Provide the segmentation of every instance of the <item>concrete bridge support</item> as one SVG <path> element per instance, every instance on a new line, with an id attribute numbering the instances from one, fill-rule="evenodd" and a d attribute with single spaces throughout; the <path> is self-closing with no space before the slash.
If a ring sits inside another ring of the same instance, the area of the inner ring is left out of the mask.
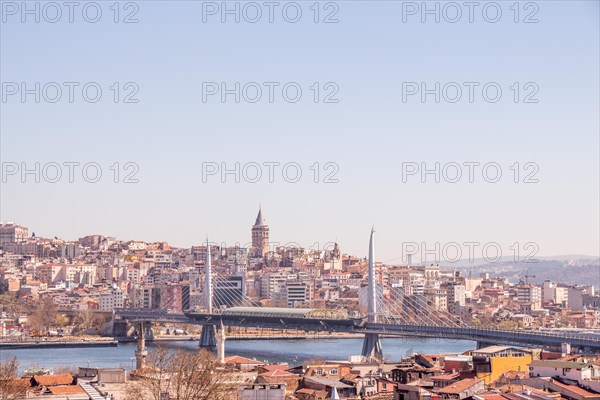
<path id="1" fill-rule="evenodd" d="M 476 347 L 478 350 L 480 349 L 494 345 L 498 344 L 496 343 L 480 341 L 477 341 L 476 343 Z"/>
<path id="2" fill-rule="evenodd" d="M 112 336 L 116 338 L 129 336 L 128 331 L 130 327 L 125 320 L 117 320 L 113 322 L 113 329 Z"/>
<path id="3" fill-rule="evenodd" d="M 199 343 L 199 347 L 208 349 L 213 350 L 217 347 L 217 340 L 216 329 L 215 325 L 203 325 L 201 331 L 200 339 Z"/>
<path id="4" fill-rule="evenodd" d="M 137 348 L 135 352 L 136 364 L 136 370 L 140 371 L 141 370 L 145 369 L 146 364 L 145 363 L 147 355 L 147 350 L 145 344 L 145 333 L 146 329 L 143 322 L 139 324 L 139 332 L 138 337 Z"/>
<path id="5" fill-rule="evenodd" d="M 380 339 L 379 334 L 375 333 L 369 333 L 365 335 L 361 355 L 369 361 L 374 361 L 379 362 L 383 361 L 383 354 L 382 347 Z"/>
<path id="6" fill-rule="evenodd" d="M 225 364 L 225 342 L 226 336 L 225 329 L 222 322 L 221 322 L 220 326 L 217 332 L 217 357 L 220 364 Z"/>

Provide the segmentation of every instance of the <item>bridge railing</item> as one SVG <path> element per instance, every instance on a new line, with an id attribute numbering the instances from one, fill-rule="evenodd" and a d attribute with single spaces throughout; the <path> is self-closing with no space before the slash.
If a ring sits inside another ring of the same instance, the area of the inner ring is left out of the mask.
<path id="1" fill-rule="evenodd" d="M 590 343 L 596 343 L 600 344 L 600 336 L 596 337 L 569 332 L 551 332 L 524 330 L 516 330 L 493 328 L 469 327 L 450 327 L 427 325 L 390 324 L 389 324 L 374 323 L 368 325 L 379 327 L 384 330 L 391 327 L 403 328 L 412 331 L 418 331 L 420 330 L 424 332 L 437 333 L 441 331 L 456 333 L 469 333 L 475 336 L 485 336 L 494 333 L 498 336 L 505 336 L 517 338 L 530 337 L 559 339 L 584 341 Z"/>

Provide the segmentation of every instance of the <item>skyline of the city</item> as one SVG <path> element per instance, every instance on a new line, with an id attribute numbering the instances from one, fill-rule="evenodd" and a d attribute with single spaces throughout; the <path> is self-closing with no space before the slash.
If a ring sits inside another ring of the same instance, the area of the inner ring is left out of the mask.
<path id="1" fill-rule="evenodd" d="M 518 252 L 513 251 L 513 247 L 508 247 L 512 252 L 505 254 L 498 258 L 495 253 L 490 256 L 489 251 L 479 253 L 477 248 L 486 245 L 505 251 L 502 245 L 496 242 L 485 243 L 477 242 L 456 243 L 452 242 L 444 244 L 434 243 L 429 247 L 430 243 L 418 242 L 403 242 L 399 257 L 383 261 L 376 257 L 377 262 L 393 265 L 425 264 L 432 262 L 450 267 L 457 263 L 463 266 L 467 263 L 473 265 L 490 264 L 509 261 L 531 263 L 535 263 L 539 260 L 548 259 L 564 260 L 569 259 L 597 259 L 598 255 L 568 253 L 569 254 L 555 254 L 545 255 L 537 253 L 538 248 L 530 247 L 531 255 L 525 258 Z M 29 234 L 39 238 L 56 238 L 70 242 L 76 241 L 84 237 L 96 235 L 112 238 L 121 242 L 138 241 L 150 243 L 157 242 L 164 242 L 175 248 L 190 248 L 196 246 L 205 246 L 207 242 L 212 246 L 223 248 L 237 246 L 245 249 L 249 252 L 256 248 L 264 248 L 260 255 L 264 256 L 269 252 L 274 252 L 279 247 L 288 248 L 299 247 L 315 251 L 326 250 L 331 251 L 335 245 L 341 246 L 343 254 L 360 257 L 366 259 L 368 254 L 354 253 L 344 250 L 343 244 L 336 240 L 331 240 L 324 242 L 311 241 L 308 245 L 296 241 L 282 242 L 275 240 L 270 240 L 270 224 L 266 222 L 261 205 L 254 223 L 251 228 L 251 233 L 247 235 L 247 239 L 228 242 L 206 235 L 204 239 L 186 246 L 180 246 L 165 239 L 153 240 L 145 240 L 138 238 L 122 238 L 101 232 L 89 233 L 73 238 L 63 237 L 56 233 L 47 235 L 36 233 L 35 229 L 29 229 Z M 266 231 L 266 238 L 256 238 L 254 231 L 263 227 Z M 458 251 L 467 250 L 466 257 L 458 258 L 456 250 L 458 245 Z M 0 221 L 1 224 L 24 226 L 14 221 Z M 453 255 L 446 258 L 449 252 L 443 245 L 454 251 Z M 374 224 L 370 229 L 375 230 Z"/>

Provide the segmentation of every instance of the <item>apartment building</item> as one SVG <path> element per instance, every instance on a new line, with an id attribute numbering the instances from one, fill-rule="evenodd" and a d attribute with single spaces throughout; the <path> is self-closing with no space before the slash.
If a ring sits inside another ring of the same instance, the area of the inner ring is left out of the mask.
<path id="1" fill-rule="evenodd" d="M 16 243 L 25 240 L 29 235 L 28 228 L 10 222 L 8 223 L 0 223 L 0 247 L 2 247 L 6 244 L 11 243 Z"/>
<path id="2" fill-rule="evenodd" d="M 124 292 L 119 288 L 111 288 L 111 289 L 100 294 L 99 303 L 99 309 L 109 311 L 113 310 L 116 308 L 122 308 L 125 306 L 126 296 Z"/>
<path id="3" fill-rule="evenodd" d="M 517 300 L 520 305 L 530 304 L 532 310 L 536 310 L 541 309 L 542 297 L 542 290 L 540 287 L 530 284 L 524 284 L 517 287 Z"/>

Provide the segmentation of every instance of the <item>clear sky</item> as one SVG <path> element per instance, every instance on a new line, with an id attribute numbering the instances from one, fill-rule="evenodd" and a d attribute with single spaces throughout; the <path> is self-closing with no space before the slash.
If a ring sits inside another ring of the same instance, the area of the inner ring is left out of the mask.
<path id="1" fill-rule="evenodd" d="M 578 254 L 599 255 L 599 233 L 599 1 L 586 1 L 488 2 L 478 2 L 469 23 L 469 8 L 458 2 L 462 18 L 445 2 L 427 2 L 427 8 L 441 10 L 438 24 L 430 14 L 422 15 L 421 2 L 379 1 L 296 2 L 275 2 L 271 24 L 268 5 L 257 2 L 263 17 L 255 24 L 256 10 L 245 3 L 227 2 L 227 8 L 240 7 L 240 23 L 230 14 L 221 15 L 222 2 L 180 1 L 119 2 L 116 24 L 114 1 L 98 1 L 102 16 L 94 24 L 96 5 L 80 2 L 69 23 L 69 9 L 58 2 L 62 18 L 45 2 L 27 2 L 29 8 L 39 7 L 40 23 L 21 9 L 21 2 L 3 2 L 0 45 L 2 173 L 0 220 L 22 223 L 40 236 L 58 236 L 69 240 L 97 232 L 126 240 L 166 241 L 178 247 L 199 244 L 208 234 L 213 241 L 246 244 L 260 203 L 271 230 L 271 241 L 308 245 L 338 240 L 342 251 L 365 257 L 371 225 L 377 228 L 377 259 L 400 262 L 402 243 L 498 242 L 506 256 L 512 243 L 536 242 L 539 255 Z M 498 183 L 484 181 L 480 166 L 475 168 L 474 183 L 468 182 L 466 166 L 458 184 L 414 174 L 403 179 L 403 163 L 433 164 L 498 163 L 503 174 Z M 71 184 L 64 162 L 98 163 L 103 177 L 96 183 L 86 182 L 78 166 Z M 229 89 L 256 81 L 263 90 L 263 97 L 253 104 L 255 86 L 250 85 L 237 104 L 231 95 L 207 94 L 224 81 Z M 288 183 L 277 166 L 272 184 L 265 162 L 298 163 L 303 173 L 299 183 Z M 232 168 L 237 161 L 246 168 L 246 176 L 201 175 L 214 163 Z M 303 90 L 300 100 L 294 103 L 283 98 L 281 87 L 293 81 Z M 424 82 L 430 90 L 440 83 L 440 102 L 433 95 L 407 94 Z M 81 87 L 95 81 L 103 96 L 93 104 L 94 85 L 84 99 Z M 128 161 L 139 166 L 134 183 L 124 183 Z M 20 176 L 23 165 L 32 169 L 37 161 L 47 174 Z M 252 162 L 263 165 L 263 178 L 252 184 Z M 21 97 L 22 89 L 34 89 L 39 81 L 40 103 L 35 103 L 35 93 Z M 62 178 L 52 184 L 53 162 L 62 165 Z M 276 82 L 273 102 L 269 102 L 266 82 Z M 72 103 L 65 82 L 77 82 Z M 472 103 L 464 82 L 475 82 Z M 124 96 L 135 92 L 136 103 L 124 103 Z M 114 183 L 114 163 L 119 162 L 119 183 Z M 319 162 L 319 183 L 314 183 L 314 163 Z M 514 183 L 514 163 L 519 162 L 519 183 Z M 462 88 L 462 98 L 454 103 L 456 84 Z M 503 90 L 498 102 L 492 102 L 496 86 Z M 539 183 L 523 183 L 532 172 Z M 481 87 L 493 83 L 486 99 Z M 315 81 L 319 89 L 319 102 L 314 103 Z M 298 8 L 303 12 L 298 22 L 292 22 Z M 328 172 L 339 182 L 324 182 Z M 128 15 L 138 23 L 122 23 Z"/>

